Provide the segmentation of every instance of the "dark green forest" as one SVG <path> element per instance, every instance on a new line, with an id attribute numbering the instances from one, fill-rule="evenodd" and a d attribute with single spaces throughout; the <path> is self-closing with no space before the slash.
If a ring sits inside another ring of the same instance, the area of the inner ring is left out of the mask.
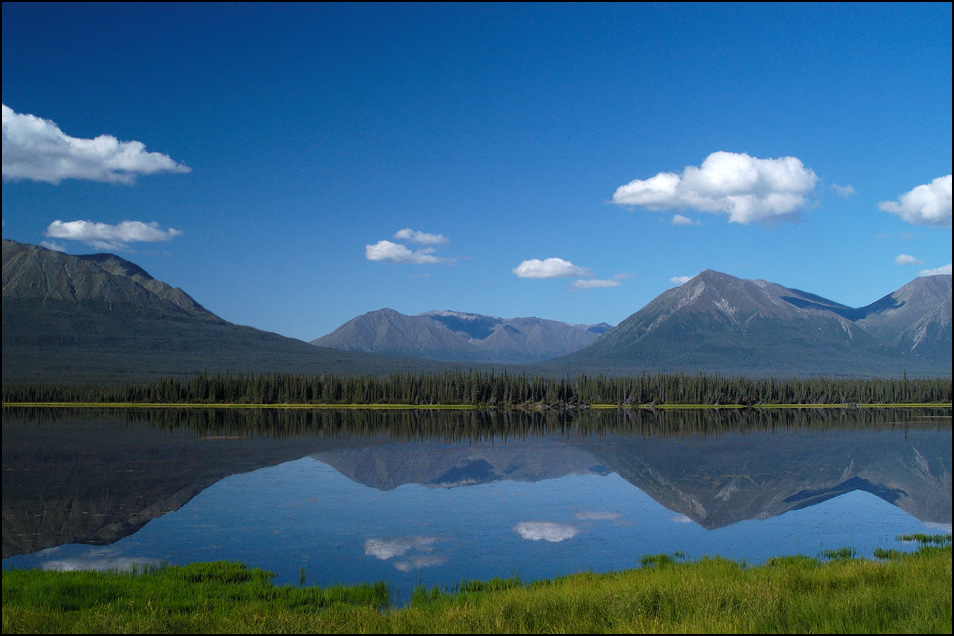
<path id="1" fill-rule="evenodd" d="M 130 383 L 98 386 L 19 383 L 3 386 L 3 403 L 94 403 L 320 405 L 467 405 L 501 409 L 584 408 L 591 405 L 645 406 L 684 405 L 729 406 L 839 404 L 945 404 L 951 402 L 951 378 L 891 378 L 855 379 L 826 377 L 786 379 L 677 374 L 647 374 L 628 376 L 581 376 L 559 379 L 503 372 L 451 371 L 443 373 L 395 373 L 388 376 L 299 375 L 284 373 L 250 374 L 200 374 L 190 378 L 166 378 L 142 384 Z"/>

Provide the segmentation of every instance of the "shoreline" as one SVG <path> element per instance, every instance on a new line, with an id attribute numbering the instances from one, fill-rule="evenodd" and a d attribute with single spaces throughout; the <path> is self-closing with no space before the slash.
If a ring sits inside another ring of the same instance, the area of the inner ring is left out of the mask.
<path id="1" fill-rule="evenodd" d="M 346 404 L 324 403 L 288 403 L 274 404 L 212 403 L 82 402 L 3 402 L 2 408 L 117 408 L 206 409 L 210 408 L 233 409 L 274 409 L 357 410 L 361 409 L 376 410 L 480 410 L 493 411 L 594 410 L 729 410 L 759 409 L 763 410 L 782 409 L 863 409 L 954 408 L 953 403 L 870 403 L 866 404 L 852 403 L 848 404 L 842 403 L 738 404 L 662 404 L 628 405 L 608 404 L 576 405 L 568 408 L 543 404 L 517 405 L 508 408 L 490 407 L 474 404 L 389 404 L 385 403 L 367 404 L 354 403 Z"/>

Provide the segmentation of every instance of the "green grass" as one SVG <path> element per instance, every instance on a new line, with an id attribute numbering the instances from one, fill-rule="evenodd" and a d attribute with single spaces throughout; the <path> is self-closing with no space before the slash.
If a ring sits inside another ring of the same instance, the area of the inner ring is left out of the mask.
<path id="1" fill-rule="evenodd" d="M 858 559 L 849 549 L 815 557 L 799 556 L 775 558 L 756 568 L 719 558 L 685 563 L 678 554 L 645 556 L 634 570 L 601 574 L 584 573 L 527 584 L 515 579 L 463 583 L 452 591 L 418 588 L 405 608 L 389 608 L 387 590 L 383 584 L 331 588 L 272 586 L 269 573 L 226 562 L 160 568 L 142 573 L 7 571 L 3 573 L 3 632 L 186 633 L 286 632 L 291 633 L 576 633 L 609 632 L 804 633 L 820 632 L 907 633 L 952 633 L 951 536 L 908 537 L 921 543 L 916 552 L 881 551 L 877 560 Z"/>

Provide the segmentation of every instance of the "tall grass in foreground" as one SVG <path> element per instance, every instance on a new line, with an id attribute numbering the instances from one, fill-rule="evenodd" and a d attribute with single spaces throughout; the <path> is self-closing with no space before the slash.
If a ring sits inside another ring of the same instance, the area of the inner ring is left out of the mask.
<path id="1" fill-rule="evenodd" d="M 856 559 L 849 551 L 836 551 L 818 558 L 800 556 L 776 558 L 759 567 L 749 567 L 722 558 L 683 563 L 669 555 L 644 556 L 638 569 L 602 574 L 578 574 L 529 584 L 514 580 L 463 583 L 454 592 L 419 588 L 406 608 L 388 609 L 387 589 L 383 584 L 329 588 L 272 586 L 269 573 L 226 562 L 162 568 L 138 574 L 122 573 L 8 571 L 3 573 L 3 632 L 199 633 L 220 632 L 362 633 L 639 632 L 716 632 L 755 633 L 868 632 L 952 633 L 952 554 L 949 534 L 938 542 L 929 537 L 916 552 L 883 551 L 879 560 Z"/>

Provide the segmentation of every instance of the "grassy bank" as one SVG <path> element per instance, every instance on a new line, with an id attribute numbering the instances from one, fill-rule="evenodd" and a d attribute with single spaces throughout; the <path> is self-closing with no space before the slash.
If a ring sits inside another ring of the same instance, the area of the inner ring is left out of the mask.
<path id="1" fill-rule="evenodd" d="M 919 537 L 922 545 L 916 552 L 879 551 L 873 559 L 857 559 L 846 550 L 815 557 L 783 557 L 754 568 L 720 558 L 684 563 L 665 555 L 644 558 L 637 569 L 605 574 L 580 574 L 528 584 L 515 580 L 466 583 L 454 591 L 417 589 L 408 607 L 390 609 L 384 584 L 329 588 L 273 586 L 267 573 L 226 562 L 162 568 L 144 573 L 5 571 L 2 583 L 4 633 L 210 633 L 262 632 L 317 633 L 501 633 L 676 632 L 777 633 L 847 632 L 878 633 L 952 633 L 952 557 L 950 536 Z"/>

